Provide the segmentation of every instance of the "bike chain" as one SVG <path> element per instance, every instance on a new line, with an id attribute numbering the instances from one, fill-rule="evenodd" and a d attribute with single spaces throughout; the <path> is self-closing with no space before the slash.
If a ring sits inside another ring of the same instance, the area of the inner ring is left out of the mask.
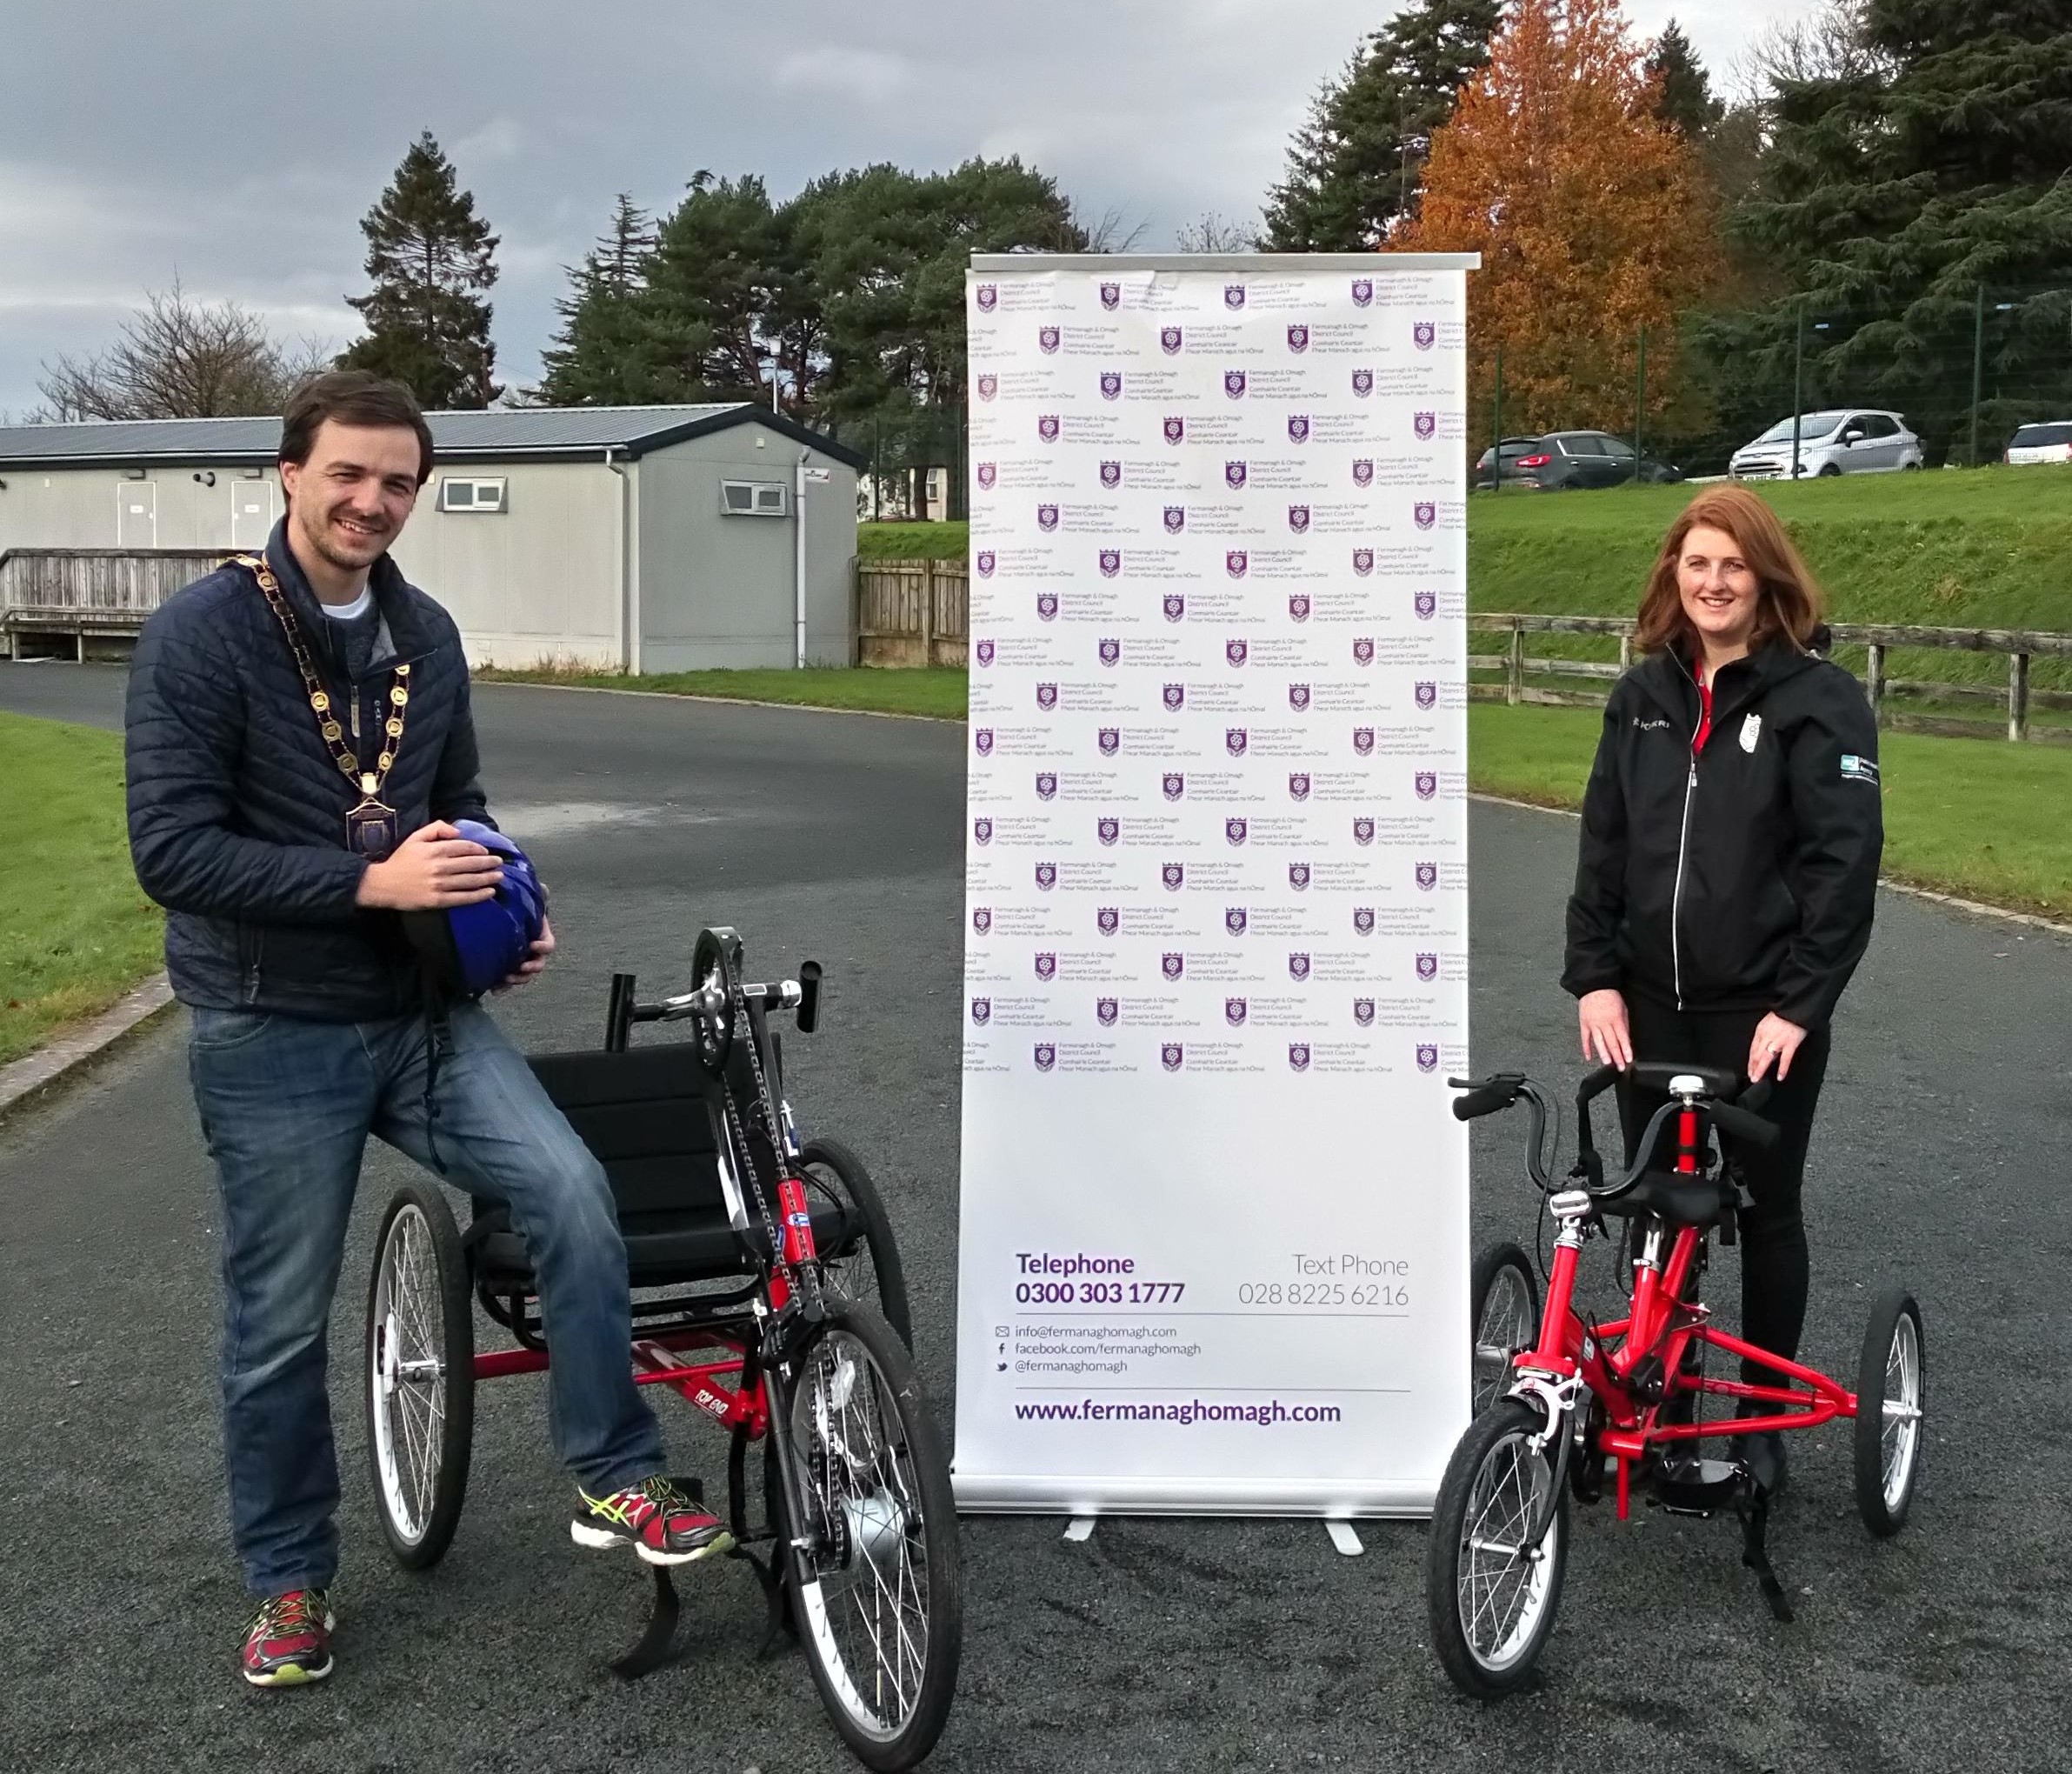
<path id="1" fill-rule="evenodd" d="M 789 1274 L 796 1274 L 786 1256 L 782 1230 L 772 1218 L 768 1196 L 754 1161 L 744 1124 L 731 1091 L 722 1084 L 728 1120 L 735 1133 L 744 1173 L 752 1186 L 766 1235 L 771 1239 L 772 1263 Z M 749 1018 L 745 992 L 738 977 L 730 980 L 736 1037 L 746 1032 L 745 1049 L 766 1126 L 776 1129 L 771 1095 L 755 1037 L 755 1027 Z M 773 1130 L 770 1143 L 782 1159 L 783 1150 L 781 1131 Z"/>

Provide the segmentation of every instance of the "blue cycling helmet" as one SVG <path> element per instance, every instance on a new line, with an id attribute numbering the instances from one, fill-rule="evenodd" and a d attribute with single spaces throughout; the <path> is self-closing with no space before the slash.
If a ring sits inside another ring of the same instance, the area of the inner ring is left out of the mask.
<path id="1" fill-rule="evenodd" d="M 474 997 L 500 984 L 516 972 L 544 929 L 547 905 L 545 891 L 529 857 L 509 837 L 478 821 L 464 819 L 454 823 L 460 836 L 488 849 L 501 858 L 503 880 L 491 899 L 445 910 L 405 913 L 403 921 L 434 985 L 447 994 Z"/>

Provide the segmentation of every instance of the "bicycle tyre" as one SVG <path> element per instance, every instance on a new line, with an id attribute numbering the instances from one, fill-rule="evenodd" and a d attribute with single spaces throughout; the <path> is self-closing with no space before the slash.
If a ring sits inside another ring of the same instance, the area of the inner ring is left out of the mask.
<path id="1" fill-rule="evenodd" d="M 1921 1431 L 1925 1402 L 1925 1359 L 1920 1310 L 1910 1294 L 1896 1287 L 1884 1290 L 1873 1304 L 1860 1359 L 1854 1441 L 1855 1489 L 1859 1512 L 1868 1530 L 1881 1539 L 1896 1534 L 1904 1524 L 1917 1483 L 1924 1440 Z"/>
<path id="2" fill-rule="evenodd" d="M 1428 1542 L 1424 1574 L 1428 1620 L 1436 1655 L 1449 1677 L 1462 1693 L 1484 1701 L 1500 1698 L 1526 1684 L 1556 1621 L 1565 1570 L 1569 1521 L 1568 1487 L 1555 1491 L 1553 1515 L 1529 1564 L 1545 1566 L 1543 1575 L 1529 1577 L 1514 1591 L 1527 1604 L 1488 1651 L 1477 1646 L 1484 1603 L 1477 1599 L 1472 1620 L 1462 1621 L 1463 1556 L 1487 1557 L 1489 1551 L 1470 1547 L 1476 1529 L 1489 1527 L 1491 1511 L 1498 1511 L 1497 1531 L 1530 1501 L 1516 1485 L 1518 1457 L 1530 1462 L 1534 1487 L 1556 1481 L 1552 1464 L 1522 1444 L 1542 1427 L 1540 1413 L 1522 1400 L 1504 1399 L 1475 1420 L 1457 1444 L 1442 1481 Z M 1516 1554 L 1488 1578 L 1487 1596 L 1496 1598 L 1502 1576 L 1519 1561 Z M 1470 1562 L 1466 1575 L 1472 1596 L 1479 1568 Z M 1511 1473 L 1507 1478 L 1500 1463 L 1509 1455 Z"/>
<path id="3" fill-rule="evenodd" d="M 1542 1308 L 1537 1279 L 1528 1255 L 1518 1244 L 1507 1241 L 1487 1245 L 1476 1257 L 1471 1274 L 1471 1417 L 1479 1416 L 1501 1397 L 1509 1372 L 1509 1357 L 1520 1346 L 1529 1346 L 1537 1335 Z M 1493 1309 L 1500 1317 L 1491 1322 Z"/>
<path id="4" fill-rule="evenodd" d="M 424 1570 L 437 1563 L 450 1547 L 463 1505 L 470 1467 L 474 1391 L 473 1306 L 467 1260 L 452 1211 L 438 1186 L 414 1178 L 399 1187 L 382 1217 L 370 1282 L 364 1344 L 367 1444 L 376 1506 L 391 1557 L 405 1570 Z"/>
<path id="5" fill-rule="evenodd" d="M 850 1213 L 863 1251 L 870 1264 L 875 1292 L 850 1286 L 841 1290 L 847 1300 L 877 1310 L 909 1351 L 913 1347 L 909 1305 L 902 1259 L 882 1197 L 864 1164 L 849 1147 L 832 1139 L 815 1138 L 804 1143 L 799 1161 L 810 1185 L 826 1186 L 824 1179 L 809 1174 L 816 1168 L 831 1175 L 845 1197 L 844 1210 Z M 836 1253 L 829 1269 L 844 1260 Z"/>
<path id="6" fill-rule="evenodd" d="M 773 1412 L 771 1433 L 783 1435 L 812 1520 L 803 1536 L 784 1523 L 778 1543 L 802 1647 L 830 1720 L 852 1752 L 874 1771 L 909 1770 L 930 1753 L 949 1715 L 961 1652 L 961 1590 L 956 1519 L 947 1458 L 905 1344 L 877 1311 L 844 1304 L 835 1310 L 793 1363 L 794 1376 Z M 826 1425 L 837 1412 L 841 1432 L 830 1437 Z M 875 1654 L 868 1667 L 860 1648 L 866 1644 Z M 821 1549 L 811 1551 L 796 1543 L 803 1537 Z M 889 1641 L 894 1652 L 889 1670 L 883 1649 Z"/>

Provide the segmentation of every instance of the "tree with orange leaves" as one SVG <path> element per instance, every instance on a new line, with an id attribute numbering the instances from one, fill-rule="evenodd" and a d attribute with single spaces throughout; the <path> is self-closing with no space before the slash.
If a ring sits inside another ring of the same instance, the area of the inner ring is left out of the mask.
<path id="1" fill-rule="evenodd" d="M 1648 328 L 1649 430 L 1669 415 L 1679 430 L 1696 421 L 1674 372 L 1676 321 L 1720 280 L 1715 198 L 1696 149 L 1659 116 L 1645 47 L 1629 37 L 1617 0 L 1516 0 L 1484 67 L 1466 89 L 1450 122 L 1433 136 L 1419 217 L 1391 243 L 1406 250 L 1480 252 L 1482 269 L 1469 278 L 1471 430 L 1489 424 L 1496 347 L 1502 346 L 1504 429 L 1508 434 L 1573 426 L 1629 431 L 1632 424 L 1639 331 Z"/>

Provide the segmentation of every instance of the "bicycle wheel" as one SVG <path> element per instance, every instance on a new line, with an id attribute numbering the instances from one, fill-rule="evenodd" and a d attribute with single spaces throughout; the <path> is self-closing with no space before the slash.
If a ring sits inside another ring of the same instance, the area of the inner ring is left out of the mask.
<path id="1" fill-rule="evenodd" d="M 1860 1515 L 1871 1533 L 1882 1538 L 1896 1534 L 1904 1524 L 1919 1474 L 1925 1377 L 1921 1315 L 1916 1303 L 1905 1290 L 1895 1287 L 1883 1292 L 1873 1305 L 1860 1361 L 1854 1447 L 1855 1491 Z"/>
<path id="2" fill-rule="evenodd" d="M 822 1253 L 828 1290 L 833 1299 L 876 1309 L 910 1351 L 913 1337 L 903 1265 L 883 1200 L 862 1161 L 847 1147 L 833 1140 L 808 1140 L 801 1150 L 801 1169 L 810 1191 L 832 1197 L 840 1204 L 851 1234 L 842 1249 Z"/>
<path id="3" fill-rule="evenodd" d="M 414 1180 L 398 1189 L 382 1220 L 370 1283 L 365 1335 L 368 1443 L 376 1507 L 392 1557 L 405 1569 L 423 1570 L 439 1561 L 450 1544 L 464 1497 L 470 1461 L 474 1391 L 472 1304 L 466 1259 L 450 1208 L 436 1184 Z"/>
<path id="4" fill-rule="evenodd" d="M 779 1535 L 803 1646 L 830 1718 L 851 1750 L 873 1771 L 905 1770 L 922 1761 L 934 1746 L 951 1705 L 961 1648 L 961 1601 L 957 1528 L 946 1458 L 905 1346 L 877 1312 L 855 1304 L 837 1307 L 803 1353 L 771 1430 L 786 1434 L 807 1521 Z"/>
<path id="5" fill-rule="evenodd" d="M 1540 1306 L 1538 1287 L 1529 1258 L 1518 1244 L 1504 1241 L 1485 1247 L 1476 1259 L 1471 1275 L 1472 1376 L 1471 1415 L 1478 1416 L 1502 1395 L 1509 1380 L 1511 1359 L 1518 1350 L 1533 1345 L 1538 1334 Z"/>
<path id="6" fill-rule="evenodd" d="M 1456 1448 L 1441 1485 L 1427 1549 L 1425 1582 L 1428 1617 L 1437 1657 L 1455 1686 L 1473 1697 L 1493 1700 L 1514 1691 L 1526 1681 L 1555 1622 L 1565 1567 L 1569 1523 L 1567 1489 L 1556 1487 L 1553 1464 L 1529 1444 L 1541 1428 L 1541 1415 L 1523 1401 L 1505 1399 L 1476 1419 Z M 1536 1512 L 1550 1508 L 1546 1525 L 1534 1544 L 1523 1544 Z"/>

